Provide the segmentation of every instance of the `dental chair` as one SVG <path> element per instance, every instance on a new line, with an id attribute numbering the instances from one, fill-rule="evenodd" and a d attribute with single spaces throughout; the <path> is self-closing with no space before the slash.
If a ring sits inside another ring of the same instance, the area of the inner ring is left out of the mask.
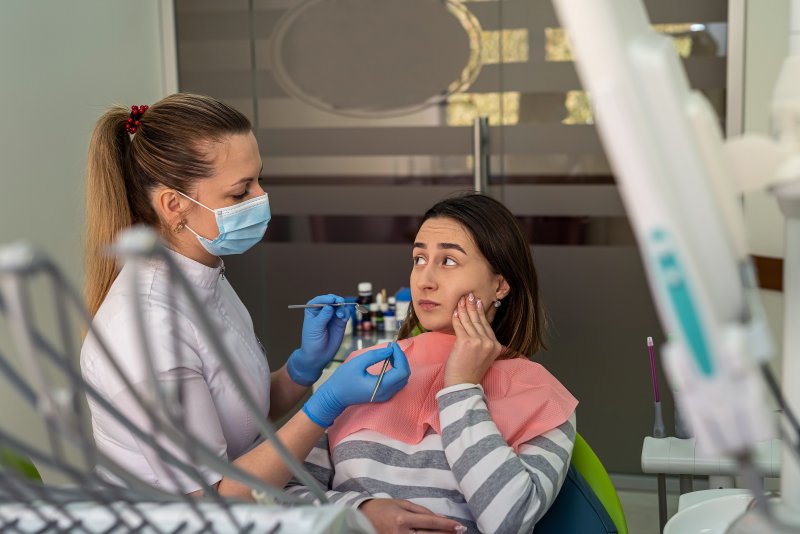
<path id="1" fill-rule="evenodd" d="M 552 506 L 535 526 L 534 530 L 535 534 L 629 534 L 624 512 L 615 489 L 607 472 L 598 457 L 580 434 L 576 433 L 571 464 L 561 489 Z M 423 332 L 418 325 L 411 333 L 412 337 Z"/>
<path id="2" fill-rule="evenodd" d="M 11 471 L 25 478 L 33 481 L 42 482 L 41 476 L 34 464 L 29 460 L 9 450 L 0 447 L 0 471 Z"/>
<path id="3" fill-rule="evenodd" d="M 534 528 L 536 534 L 578 533 L 583 534 L 627 534 L 628 530 L 623 510 L 617 494 L 608 474 L 597 456 L 580 434 L 576 434 L 571 464 L 561 489 L 552 506 Z"/>

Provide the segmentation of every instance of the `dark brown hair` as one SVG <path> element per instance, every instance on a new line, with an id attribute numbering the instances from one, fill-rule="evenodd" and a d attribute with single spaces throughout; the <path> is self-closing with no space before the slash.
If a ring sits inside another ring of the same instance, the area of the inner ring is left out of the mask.
<path id="1" fill-rule="evenodd" d="M 492 326 L 497 340 L 507 348 L 499 358 L 507 358 L 522 355 L 529 357 L 542 348 L 546 348 L 542 337 L 546 322 L 540 296 L 537 276 L 529 246 L 520 229 L 514 216 L 504 205 L 490 197 L 476 193 L 469 193 L 441 200 L 425 213 L 417 231 L 429 219 L 443 217 L 455 220 L 466 229 L 487 261 L 493 273 L 503 276 L 510 286 L 509 292 L 496 312 Z M 398 335 L 400 339 L 409 337 L 414 329 L 422 329 L 412 305 Z"/>
<path id="2" fill-rule="evenodd" d="M 94 315 L 108 292 L 117 274 L 116 262 L 106 254 L 105 248 L 113 242 L 121 230 L 134 224 L 147 224 L 170 236 L 165 227 L 172 221 L 161 221 L 151 202 L 151 192 L 160 185 L 186 193 L 193 191 L 196 180 L 213 176 L 214 166 L 208 154 L 209 143 L 224 141 L 230 135 L 248 133 L 251 129 L 250 122 L 242 113 L 223 103 L 207 96 L 178 92 L 154 104 L 143 114 L 140 126 L 132 138 L 124 129 L 131 112 L 130 108 L 115 107 L 106 112 L 97 122 L 90 141 L 87 166 L 86 191 L 87 218 L 85 260 L 85 296 L 90 313 Z"/>

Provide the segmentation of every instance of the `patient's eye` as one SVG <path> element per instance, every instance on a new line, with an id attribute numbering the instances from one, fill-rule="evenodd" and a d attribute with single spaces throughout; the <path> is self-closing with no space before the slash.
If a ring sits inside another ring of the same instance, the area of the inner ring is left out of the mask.
<path id="1" fill-rule="evenodd" d="M 425 258 L 424 258 L 421 256 L 415 256 L 412 261 L 414 265 L 424 265 L 426 262 Z"/>
<path id="2" fill-rule="evenodd" d="M 446 266 L 453 266 L 457 265 L 456 261 L 452 258 L 451 257 L 447 257 L 443 260 L 443 264 Z"/>

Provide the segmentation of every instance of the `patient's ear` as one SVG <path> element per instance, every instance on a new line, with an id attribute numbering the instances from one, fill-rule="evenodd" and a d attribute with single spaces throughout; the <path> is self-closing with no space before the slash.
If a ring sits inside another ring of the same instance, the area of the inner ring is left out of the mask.
<path id="1" fill-rule="evenodd" d="M 497 284 L 495 294 L 495 299 L 501 299 L 508 295 L 511 289 L 508 283 L 504 277 L 498 275 Z"/>

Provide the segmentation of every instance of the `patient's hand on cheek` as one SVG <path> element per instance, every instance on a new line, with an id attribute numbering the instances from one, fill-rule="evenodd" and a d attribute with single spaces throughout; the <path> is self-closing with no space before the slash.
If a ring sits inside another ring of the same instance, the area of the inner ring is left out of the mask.
<path id="1" fill-rule="evenodd" d="M 486 315 L 483 302 L 471 293 L 460 299 L 452 319 L 453 328 L 456 336 L 456 340 L 445 366 L 444 377 L 444 383 L 445 387 L 463 383 L 479 384 L 488 369 L 502 352 L 503 348 L 496 338 Z"/>

